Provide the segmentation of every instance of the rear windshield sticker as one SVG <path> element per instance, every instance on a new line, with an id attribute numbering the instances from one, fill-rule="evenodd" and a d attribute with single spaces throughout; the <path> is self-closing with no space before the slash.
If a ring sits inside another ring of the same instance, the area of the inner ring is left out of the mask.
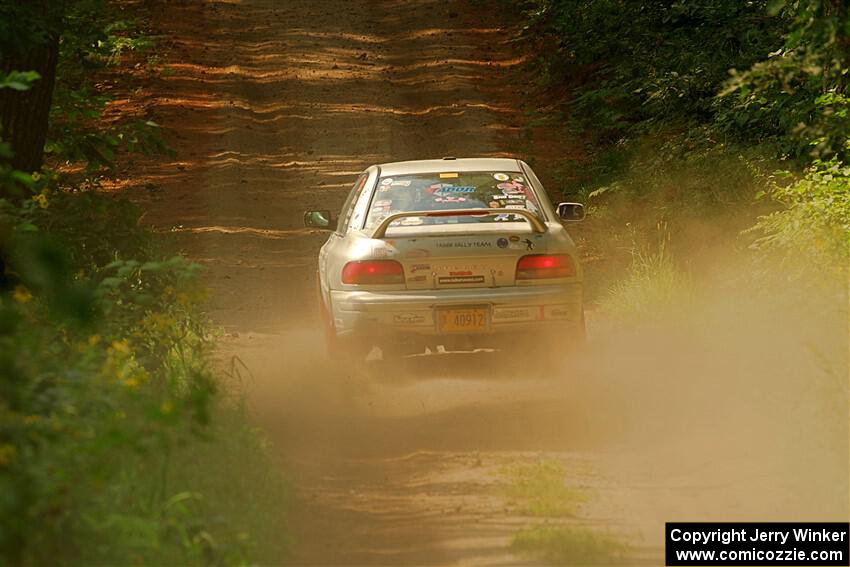
<path id="1" fill-rule="evenodd" d="M 447 185 L 449 186 L 444 186 L 438 189 L 437 192 L 442 193 L 472 193 L 476 191 L 476 186 L 465 186 Z"/>
<path id="2" fill-rule="evenodd" d="M 406 211 L 437 211 L 470 208 L 504 208 L 509 205 L 518 212 L 521 206 L 535 214 L 541 214 L 541 207 L 537 202 L 536 196 L 525 176 L 512 171 L 466 172 L 449 171 L 381 178 L 373 201 L 365 211 L 365 228 L 375 227 L 381 221 L 380 217 Z M 490 216 L 473 217 L 453 216 L 423 218 L 422 225 L 491 223 L 495 220 L 519 222 L 523 217 L 501 212 Z M 404 221 L 405 225 L 412 226 L 420 221 Z M 400 220 L 392 225 L 397 227 L 402 225 Z M 497 214 L 507 215 L 496 218 Z"/>
<path id="3" fill-rule="evenodd" d="M 514 181 L 510 181 L 512 182 L 501 183 L 497 185 L 497 188 L 506 193 L 519 193 L 525 191 L 525 187 L 521 183 Z"/>

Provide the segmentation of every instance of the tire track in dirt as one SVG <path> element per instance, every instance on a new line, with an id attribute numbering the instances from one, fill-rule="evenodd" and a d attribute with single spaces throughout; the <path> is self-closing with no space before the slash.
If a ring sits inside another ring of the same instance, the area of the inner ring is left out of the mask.
<path id="1" fill-rule="evenodd" d="M 146 221 L 173 235 L 178 246 L 207 267 L 211 315 L 228 331 L 227 349 L 237 354 L 252 371 L 252 407 L 286 460 L 299 494 L 292 520 L 295 564 L 515 564 L 526 561 L 508 551 L 511 536 L 528 521 L 511 510 L 499 485 L 502 467 L 517 460 L 538 457 L 541 449 L 572 463 L 589 459 L 571 452 L 573 442 L 562 434 L 576 425 L 576 416 L 563 413 L 564 385 L 550 381 L 518 380 L 492 359 L 418 368 L 408 375 L 373 383 L 339 380 L 325 358 L 315 305 L 315 259 L 326 235 L 301 228 L 301 211 L 311 208 L 339 209 L 355 176 L 370 163 L 441 156 L 502 156 L 518 149 L 521 133 L 519 57 L 509 43 L 514 31 L 500 27 L 499 14 L 481 13 L 482 6 L 473 2 L 421 0 L 345 1 L 210 0 L 169 4 L 163 25 L 175 39 L 167 60 L 169 72 L 157 85 L 156 116 L 178 134 L 171 140 L 179 155 L 175 163 L 151 164 L 130 192 L 147 209 Z"/>

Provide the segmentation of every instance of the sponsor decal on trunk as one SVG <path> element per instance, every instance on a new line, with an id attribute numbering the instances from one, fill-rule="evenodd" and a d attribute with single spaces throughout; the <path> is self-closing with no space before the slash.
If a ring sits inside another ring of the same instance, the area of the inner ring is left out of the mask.
<path id="1" fill-rule="evenodd" d="M 530 308 L 526 307 L 521 307 L 517 308 L 501 308 L 494 311 L 493 318 L 494 321 L 530 320 L 534 318 Z"/>
<path id="2" fill-rule="evenodd" d="M 477 276 L 458 276 L 438 277 L 438 284 L 459 284 L 480 283 L 484 283 L 485 279 L 483 275 Z"/>
<path id="3" fill-rule="evenodd" d="M 416 258 L 425 258 L 430 256 L 430 251 L 420 248 L 415 248 L 406 252 L 405 257 L 413 259 Z"/>
<path id="4" fill-rule="evenodd" d="M 424 323 L 425 317 L 422 315 L 414 313 L 407 313 L 403 314 L 395 314 L 393 318 L 394 324 L 401 325 L 416 325 Z"/>
<path id="5" fill-rule="evenodd" d="M 449 241 L 447 242 L 440 242 L 436 243 L 436 247 L 441 248 L 489 248 L 493 246 L 493 243 L 489 241 L 481 241 L 463 242 Z"/>

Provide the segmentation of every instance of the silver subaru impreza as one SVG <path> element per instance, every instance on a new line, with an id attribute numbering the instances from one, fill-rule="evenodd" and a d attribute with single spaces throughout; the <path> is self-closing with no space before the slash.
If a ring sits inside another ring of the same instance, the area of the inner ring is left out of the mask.
<path id="1" fill-rule="evenodd" d="M 307 211 L 304 216 L 305 226 L 332 231 L 318 256 L 318 282 L 321 313 L 331 353 L 362 359 L 377 346 L 385 357 L 420 352 L 434 345 L 438 350 L 486 347 L 502 350 L 528 350 L 540 345 L 568 347 L 583 340 L 582 271 L 575 246 L 563 223 L 582 220 L 584 207 L 577 203 L 561 203 L 555 208 L 531 168 L 520 159 L 444 159 L 375 164 L 360 174 L 337 219 L 328 211 Z"/>

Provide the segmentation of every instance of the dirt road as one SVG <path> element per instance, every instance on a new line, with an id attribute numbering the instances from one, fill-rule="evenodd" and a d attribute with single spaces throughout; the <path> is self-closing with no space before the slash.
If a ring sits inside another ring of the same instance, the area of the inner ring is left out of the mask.
<path id="1" fill-rule="evenodd" d="M 253 372 L 252 399 L 259 420 L 284 455 L 299 494 L 293 519 L 295 564 L 515 564 L 525 561 L 509 552 L 510 539 L 526 520 L 512 514 L 498 485 L 501 467 L 536 450 L 564 451 L 564 460 L 583 461 L 563 434 L 573 417 L 563 414 L 551 385 L 489 376 L 498 367 L 457 375 L 457 366 L 424 367 L 416 374 L 377 384 L 341 384 L 330 375 L 315 311 L 315 257 L 326 235 L 302 229 L 301 211 L 311 208 L 339 209 L 358 171 L 375 162 L 443 156 L 498 156 L 516 154 L 522 141 L 520 101 L 524 88 L 510 29 L 494 14 L 484 13 L 472 2 L 307 0 L 282 3 L 271 0 L 186 2 L 172 9 L 165 23 L 175 36 L 155 107 L 157 118 L 176 131 L 177 162 L 152 168 L 133 194 L 147 209 L 146 221 L 177 236 L 180 246 L 209 268 L 207 279 L 212 289 L 211 314 L 230 333 L 228 343 Z"/>
<path id="2" fill-rule="evenodd" d="M 529 561 L 510 552 L 511 538 L 527 521 L 504 496 L 502 470 L 512 463 L 545 457 L 562 461 L 569 472 L 568 484 L 596 495 L 575 521 L 621 530 L 628 507 L 651 510 L 654 531 L 672 516 L 710 501 L 731 502 L 764 477 L 745 473 L 746 486 L 726 482 L 741 477 L 741 459 L 748 447 L 733 443 L 709 458 L 702 453 L 671 474 L 668 465 L 689 452 L 669 446 L 652 468 L 631 476 L 627 490 L 603 473 L 612 413 L 599 410 L 595 420 L 586 412 L 593 399 L 576 395 L 574 382 L 537 378 L 487 357 L 451 362 L 426 362 L 403 376 L 366 383 L 335 378 L 323 348 L 315 301 L 316 254 L 327 235 L 302 228 L 301 212 L 312 207 L 338 210 L 357 173 L 371 163 L 438 156 L 502 156 L 527 152 L 521 107 L 527 77 L 517 68 L 520 60 L 503 16 L 471 0 L 206 0 L 163 3 L 160 25 L 168 33 L 163 60 L 167 70 L 150 88 L 149 108 L 168 129 L 178 160 L 144 163 L 127 193 L 147 209 L 145 221 L 173 236 L 186 254 L 207 266 L 211 315 L 227 330 L 226 348 L 239 356 L 254 375 L 248 387 L 257 421 L 268 430 L 298 491 L 292 518 L 295 565 L 414 564 L 514 565 Z M 685 410 L 653 425 L 653 434 L 679 427 Z M 659 560 L 656 540 L 641 557 L 655 563 Z M 716 482 L 706 485 L 698 473 L 706 469 L 707 458 Z M 675 510 L 655 503 L 665 496 L 684 505 Z M 559 156 L 541 153 L 540 176 L 547 182 L 546 160 Z M 561 139 L 558 152 L 576 151 Z M 779 482 L 765 498 L 787 486 Z"/>

